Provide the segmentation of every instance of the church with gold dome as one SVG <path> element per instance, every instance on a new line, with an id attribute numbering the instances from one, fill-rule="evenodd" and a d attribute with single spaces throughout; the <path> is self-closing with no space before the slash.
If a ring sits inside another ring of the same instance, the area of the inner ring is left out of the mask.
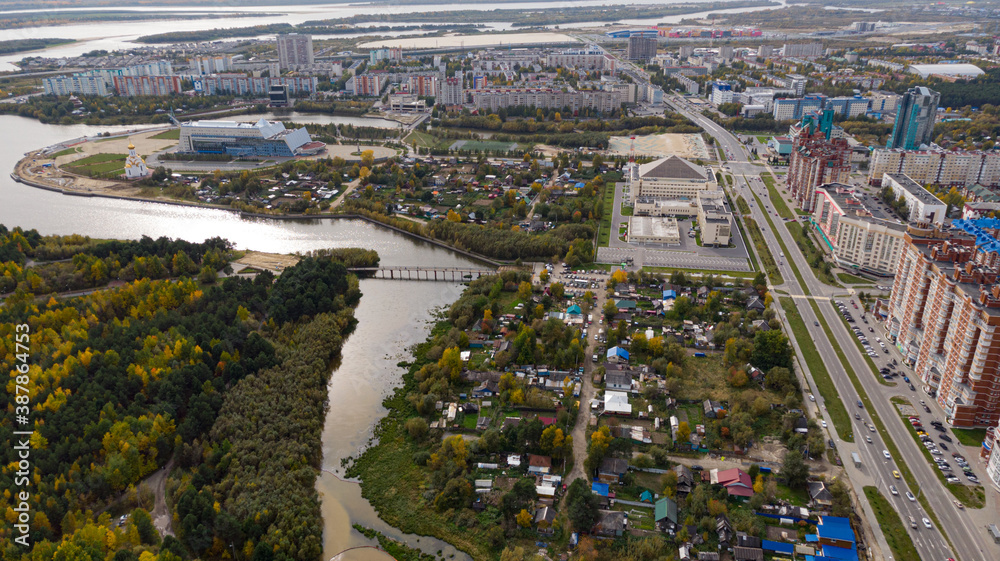
<path id="1" fill-rule="evenodd" d="M 124 177 L 128 180 L 134 180 L 143 179 L 151 175 L 143 159 L 136 153 L 134 145 L 130 142 L 128 146 L 129 153 L 125 161 L 125 172 Z"/>

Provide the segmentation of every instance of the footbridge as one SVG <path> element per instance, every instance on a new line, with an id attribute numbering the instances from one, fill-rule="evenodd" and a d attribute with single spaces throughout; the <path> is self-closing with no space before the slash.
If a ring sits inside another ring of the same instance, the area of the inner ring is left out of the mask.
<path id="1" fill-rule="evenodd" d="M 497 269 L 485 268 L 422 267 L 418 266 L 389 266 L 391 267 L 350 268 L 349 270 L 362 277 L 384 279 L 422 281 L 461 282 L 476 279 L 482 276 L 497 274 Z"/>

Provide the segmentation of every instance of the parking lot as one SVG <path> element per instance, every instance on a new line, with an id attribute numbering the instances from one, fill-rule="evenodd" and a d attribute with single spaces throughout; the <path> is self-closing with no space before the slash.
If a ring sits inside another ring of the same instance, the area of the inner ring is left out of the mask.
<path id="1" fill-rule="evenodd" d="M 922 444 L 934 458 L 935 467 L 942 472 L 948 482 L 975 485 L 981 483 L 972 468 L 961 453 L 961 448 L 941 421 L 932 417 L 932 410 L 926 399 L 932 399 L 934 393 L 926 394 L 916 386 L 922 385 L 919 380 L 911 379 L 912 371 L 896 357 L 897 352 L 882 338 L 883 334 L 874 318 L 869 318 L 852 297 L 847 300 L 835 300 L 834 303 L 869 357 L 873 359 L 883 380 L 898 384 L 894 391 L 886 387 L 887 393 L 902 395 L 898 390 L 908 390 L 910 406 L 896 404 L 897 409 L 905 415 Z M 965 477 L 965 481 L 956 474 L 948 460 L 944 457 L 948 452 Z M 855 419 L 860 421 L 869 432 L 875 432 L 875 427 L 855 412 Z M 871 443 L 871 437 L 866 435 L 866 442 Z"/>
<path id="2" fill-rule="evenodd" d="M 689 231 L 697 221 L 692 218 L 677 217 L 680 234 L 680 244 L 638 243 L 625 242 L 619 239 L 618 234 L 620 228 L 627 225 L 629 217 L 621 215 L 621 207 L 623 199 L 622 183 L 616 186 L 609 247 L 598 247 L 596 261 L 602 263 L 626 263 L 630 257 L 635 268 L 646 266 L 747 272 L 751 271 L 748 252 L 734 218 L 731 226 L 733 247 L 710 247 L 698 246 L 694 237 L 689 235 Z M 730 211 L 728 200 L 725 204 L 726 209 Z"/>

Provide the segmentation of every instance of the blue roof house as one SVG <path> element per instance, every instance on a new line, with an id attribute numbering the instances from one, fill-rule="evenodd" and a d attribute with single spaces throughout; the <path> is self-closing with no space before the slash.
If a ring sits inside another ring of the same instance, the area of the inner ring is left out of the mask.
<path id="1" fill-rule="evenodd" d="M 606 356 L 608 362 L 616 363 L 630 360 L 629 359 L 629 352 L 625 349 L 621 347 L 616 346 L 608 350 Z"/>

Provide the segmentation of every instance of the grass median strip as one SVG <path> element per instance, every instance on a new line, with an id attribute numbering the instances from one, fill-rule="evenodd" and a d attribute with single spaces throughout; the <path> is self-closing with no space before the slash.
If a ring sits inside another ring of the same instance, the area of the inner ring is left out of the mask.
<path id="1" fill-rule="evenodd" d="M 770 200 L 781 218 L 788 219 L 794 218 L 795 216 L 789 208 L 775 187 L 775 178 L 769 173 L 765 173 L 760 175 L 768 190 Z"/>
<path id="2" fill-rule="evenodd" d="M 808 222 L 804 225 L 797 222 L 789 222 L 785 224 L 787 229 L 796 243 L 816 277 L 825 284 L 839 288 L 843 288 L 832 275 L 832 265 L 825 260 L 823 252 L 817 248 L 815 244 L 809 236 L 807 228 Z"/>
<path id="3" fill-rule="evenodd" d="M 759 256 L 765 272 L 773 285 L 781 285 L 785 282 L 777 266 L 777 264 L 767 245 L 762 233 L 758 225 L 752 218 L 746 217 L 745 221 L 747 229 Z"/>
<path id="4" fill-rule="evenodd" d="M 864 492 L 875 514 L 878 525 L 883 533 L 890 548 L 893 558 L 901 560 L 921 559 L 900 517 L 885 497 L 873 486 L 864 486 Z"/>
<path id="5" fill-rule="evenodd" d="M 780 302 L 790 325 L 791 330 L 800 349 L 819 392 L 823 396 L 826 407 L 837 432 L 844 441 L 854 442 L 853 429 L 848 412 L 835 387 L 832 379 L 818 352 L 812 339 L 809 335 L 804 322 L 792 298 L 788 297 L 780 297 Z"/>

